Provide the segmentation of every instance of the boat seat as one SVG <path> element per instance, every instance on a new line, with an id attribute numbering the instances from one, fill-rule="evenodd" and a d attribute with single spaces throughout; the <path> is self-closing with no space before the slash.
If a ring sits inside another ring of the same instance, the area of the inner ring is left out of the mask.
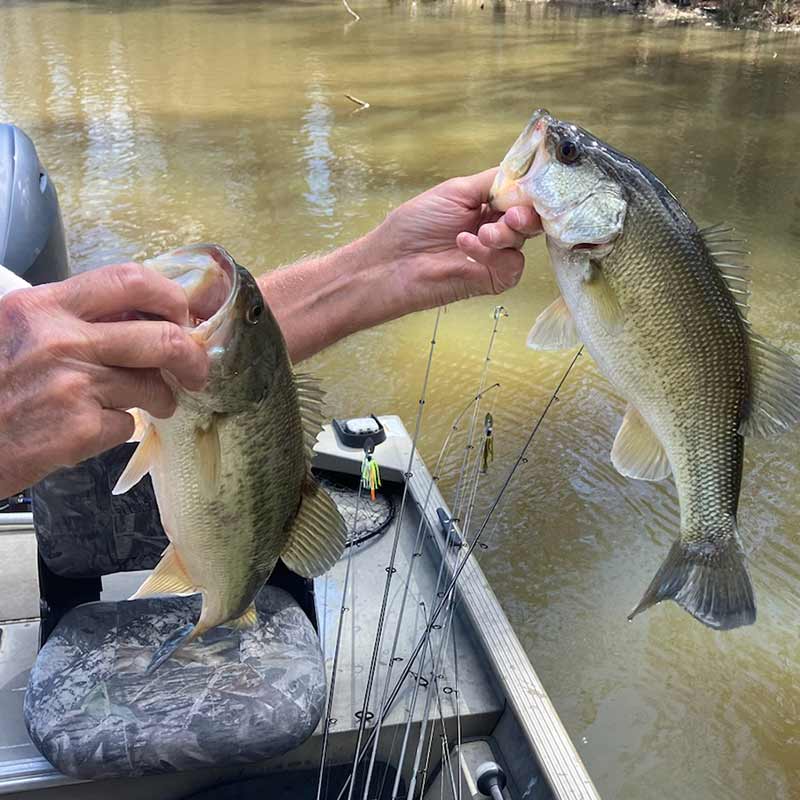
<path id="1" fill-rule="evenodd" d="M 102 575 L 153 568 L 167 544 L 148 476 L 124 496 L 112 496 L 111 490 L 131 455 L 133 446 L 128 443 L 78 465 L 55 472 L 34 487 L 33 515 L 39 551 L 42 646 L 32 670 L 24 704 L 24 716 L 31 739 L 53 766 L 67 775 L 86 779 L 129 776 L 259 761 L 292 750 L 313 733 L 322 714 L 326 693 L 324 661 L 315 627 L 312 584 L 280 565 L 256 598 L 258 624 L 242 632 L 221 625 L 180 650 L 150 676 L 144 672 L 155 650 L 178 628 L 199 618 L 201 599 L 199 595 L 99 602 Z"/>
<path id="2" fill-rule="evenodd" d="M 319 722 L 326 696 L 324 664 L 316 632 L 294 599 L 282 589 L 266 585 L 256 599 L 258 625 L 241 631 L 219 626 L 180 651 L 151 675 L 144 673 L 151 655 L 173 630 L 198 618 L 201 597 L 160 597 L 128 601 L 88 603 L 72 609 L 59 622 L 39 654 L 32 671 L 23 709 L 30 737 L 49 762 L 66 775 L 87 779 L 145 775 L 207 766 L 251 763 L 290 751 L 311 735 Z"/>

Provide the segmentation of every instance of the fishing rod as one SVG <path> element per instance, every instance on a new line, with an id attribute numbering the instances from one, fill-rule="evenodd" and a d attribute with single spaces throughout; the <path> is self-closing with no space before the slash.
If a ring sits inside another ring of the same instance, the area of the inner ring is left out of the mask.
<path id="1" fill-rule="evenodd" d="M 473 405 L 477 405 L 484 395 L 499 387 L 500 383 L 495 383 L 486 388 L 482 388 L 464 407 L 455 418 L 439 452 L 430 483 L 421 507 L 419 523 L 412 552 L 416 554 L 420 552 L 422 536 L 428 506 L 434 485 L 439 477 L 439 470 L 453 435 L 457 430 L 462 418 Z M 417 559 L 413 558 L 411 562 L 405 581 L 390 654 L 387 665 L 387 672 L 380 704 L 378 718 L 382 719 L 382 713 L 385 706 L 398 644 L 402 627 L 402 623 L 412 577 Z M 363 800 L 367 800 L 366 796 L 370 785 L 380 737 L 379 722 L 364 786 L 364 796 Z M 447 540 L 449 544 L 452 528 L 448 532 Z"/>
<path id="2" fill-rule="evenodd" d="M 335 690 L 343 627 L 343 621 L 348 610 L 346 605 L 353 553 L 356 547 L 349 547 L 343 584 L 339 621 L 337 630 L 332 667 L 330 688 L 324 726 L 316 800 L 321 800 L 323 788 L 328 742 L 330 734 L 330 729 L 334 721 L 332 717 Z M 356 535 L 358 515 L 362 492 L 362 482 L 359 483 L 352 526 L 352 536 Z M 322 642 L 326 641 L 325 635 Z"/>
<path id="3" fill-rule="evenodd" d="M 423 784 L 428 773 L 435 735 L 435 721 L 431 726 L 426 755 L 423 768 L 419 770 L 426 732 L 431 712 L 430 705 L 431 695 L 427 695 L 423 711 L 417 748 L 410 785 L 407 792 L 408 797 L 413 797 L 418 776 L 423 776 Z M 432 663 L 430 679 L 438 687 L 439 678 L 444 672 L 450 633 L 453 632 L 453 643 L 455 648 L 455 628 L 453 624 L 457 602 L 457 596 L 451 593 L 446 613 L 444 624 L 436 627 L 440 628 L 441 636 L 437 653 Z M 464 526 L 462 528 L 462 537 L 466 540 L 480 477 L 482 456 L 479 448 L 474 459 L 474 476 L 469 482 L 469 499 Z M 439 590 L 448 554 L 447 552 L 440 562 L 440 568 L 433 596 L 441 596 Z M 396 779 L 391 800 L 397 800 L 400 782 Z M 454 553 L 453 570 L 459 563 L 458 553 Z M 406 725 L 411 726 L 412 721 L 410 717 Z M 426 637 L 430 640 L 431 634 L 426 632 Z M 454 798 L 458 796 L 454 788 Z M 454 651 L 454 662 L 457 657 Z M 433 652 L 429 641 L 428 646 Z"/>
<path id="4" fill-rule="evenodd" d="M 411 672 L 415 661 L 426 644 L 426 639 L 430 634 L 440 614 L 447 604 L 461 574 L 474 550 L 478 545 L 482 536 L 520 465 L 527 462 L 526 454 L 545 417 L 554 403 L 558 400 L 558 395 L 566 380 L 583 352 L 582 345 L 571 360 L 539 417 L 493 501 L 475 537 L 469 546 L 465 555 L 456 568 L 448 586 L 433 612 L 421 638 L 416 644 L 390 694 L 386 706 L 379 716 L 377 723 L 368 737 L 363 749 L 357 748 L 354 760 L 354 767 L 337 796 L 337 800 L 341 800 L 350 787 L 349 797 L 352 796 L 353 778 L 358 765 L 372 743 L 380 726 L 384 722 L 401 690 L 403 683 Z"/>
<path id="5" fill-rule="evenodd" d="M 463 416 L 472 406 L 473 410 L 471 426 L 475 427 L 481 398 L 490 391 L 499 387 L 500 383 L 494 383 L 485 389 L 487 367 L 497 331 L 497 320 L 499 315 L 495 309 L 495 322 L 477 392 L 455 418 L 443 443 L 422 505 L 413 552 L 419 553 L 425 518 L 434 484 L 439 478 L 439 470 L 452 436 L 457 430 Z M 392 676 L 392 669 L 396 660 L 397 648 L 412 575 L 416 562 L 415 558 L 411 563 L 406 578 L 391 650 L 386 669 L 386 679 L 378 711 L 378 720 L 384 719 L 383 712 Z M 366 779 L 364 783 L 364 794 L 362 800 L 366 800 L 370 785 L 377 755 L 380 736 L 380 721 L 376 727 L 375 741 L 372 747 Z M 447 534 L 447 543 L 449 546 L 453 531 L 453 526 L 449 524 Z M 439 579 L 435 588 L 439 589 Z"/>
<path id="6" fill-rule="evenodd" d="M 484 459 L 482 452 L 490 432 L 484 427 L 481 445 L 475 452 L 474 468 L 470 469 L 469 457 L 470 444 L 465 451 L 465 457 L 459 481 L 460 486 L 465 483 L 464 474 L 473 475 L 466 480 L 468 488 L 467 510 L 461 530 L 461 538 L 466 541 L 477 494 L 478 485 L 482 473 L 481 464 Z M 430 695 L 427 695 L 423 710 L 418 743 L 412 771 L 412 782 L 407 794 L 411 796 L 415 787 L 417 774 L 427 774 L 435 733 L 435 723 L 431 726 L 428 747 L 422 772 L 418 773 L 420 759 L 431 711 L 430 706 Z M 457 603 L 455 596 L 451 595 L 450 601 L 444 624 L 435 626 L 441 629 L 441 637 L 437 653 L 432 662 L 429 682 L 438 683 L 438 675 L 443 672 L 443 666 L 447 658 L 447 642 L 451 629 L 455 635 L 455 629 L 452 624 Z M 441 559 L 435 585 L 432 598 L 444 596 L 440 589 L 450 552 L 446 548 Z M 406 747 L 413 721 L 413 714 L 416 703 L 416 692 L 414 692 L 414 702 L 408 712 L 405 727 L 405 733 L 399 763 L 404 763 Z M 396 800 L 399 791 L 400 773 L 396 774 L 391 796 L 392 800 Z M 451 571 L 458 563 L 458 553 L 455 552 Z M 477 421 L 477 408 L 472 419 L 473 427 Z M 489 362 L 492 341 L 485 361 Z M 497 308 L 494 320 L 498 319 L 497 312 L 503 309 Z M 497 329 L 496 322 L 492 342 Z"/>
<path id="7" fill-rule="evenodd" d="M 419 544 L 428 506 L 434 483 L 438 478 L 440 465 L 451 438 L 463 416 L 472 405 L 473 410 L 471 420 L 467 430 L 467 436 L 451 519 L 458 518 L 459 499 L 462 489 L 463 481 L 474 439 L 481 399 L 488 391 L 500 385 L 496 383 L 485 389 L 493 347 L 500 327 L 500 320 L 509 315 L 501 304 L 494 308 L 492 315 L 493 324 L 479 379 L 478 388 L 474 397 L 456 418 L 441 448 L 420 514 L 420 520 L 413 552 L 419 552 Z M 378 709 L 378 719 L 382 720 L 392 674 L 410 582 L 416 561 L 412 561 L 408 571 L 387 669 L 383 692 Z M 376 733 L 367 771 L 362 800 L 367 800 L 378 750 L 381 721 L 376 726 Z M 441 582 L 443 563 L 441 564 L 434 594 L 439 588 Z M 447 544 L 449 545 L 453 529 L 452 522 L 447 529 Z M 409 725 L 413 712 L 413 705 L 409 713 Z M 407 734 L 404 738 L 403 752 L 404 754 Z"/>
<path id="8" fill-rule="evenodd" d="M 473 448 L 474 435 L 477 424 L 479 408 L 477 403 L 473 410 L 473 414 L 468 431 L 467 441 L 464 448 L 464 453 L 461 468 L 459 472 L 459 479 L 453 504 L 452 517 L 459 519 L 462 499 L 463 477 L 467 468 L 470 452 Z M 494 323 L 485 357 L 479 382 L 479 394 L 483 387 L 488 372 L 493 346 L 499 330 L 500 320 L 509 315 L 504 307 L 500 305 L 495 307 L 493 314 Z"/>
<path id="9" fill-rule="evenodd" d="M 354 758 L 351 773 L 351 778 L 355 776 L 362 757 L 361 746 L 368 715 L 368 707 L 379 656 L 392 579 L 396 569 L 394 565 L 400 537 L 402 520 L 407 500 L 409 480 L 405 479 L 404 486 L 389 561 L 386 570 L 387 574 L 378 621 L 375 639 L 359 722 Z M 438 329 L 442 310 L 440 306 L 437 310 L 420 398 L 406 474 L 406 478 L 411 476 L 416 447 L 419 436 Z M 355 781 L 349 780 L 348 800 L 352 800 Z"/>

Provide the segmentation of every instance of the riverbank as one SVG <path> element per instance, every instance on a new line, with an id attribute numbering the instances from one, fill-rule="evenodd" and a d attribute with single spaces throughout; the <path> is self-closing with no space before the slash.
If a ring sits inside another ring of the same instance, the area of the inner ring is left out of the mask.
<path id="1" fill-rule="evenodd" d="M 699 2 L 693 3 L 689 0 L 685 5 L 657 0 L 650 2 L 639 0 L 609 0 L 605 4 L 620 11 L 642 15 L 657 22 L 678 22 L 688 24 L 701 23 L 706 25 L 733 28 L 757 28 L 763 30 L 792 32 L 800 33 L 800 0 L 718 0 L 718 2 Z"/>

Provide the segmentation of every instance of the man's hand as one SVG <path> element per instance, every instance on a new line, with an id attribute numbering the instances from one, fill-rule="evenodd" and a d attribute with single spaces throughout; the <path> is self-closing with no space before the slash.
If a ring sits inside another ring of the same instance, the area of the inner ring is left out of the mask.
<path id="1" fill-rule="evenodd" d="M 475 295 L 500 293 L 516 285 L 523 271 L 524 257 L 520 251 L 526 239 L 542 232 L 541 222 L 533 209 L 522 207 L 512 208 L 504 214 L 493 212 L 488 206 L 487 201 L 497 168 L 467 177 L 455 178 L 438 185 L 398 207 L 375 232 L 376 239 L 386 239 L 385 247 L 393 252 L 398 264 L 398 273 L 410 291 L 419 293 L 420 308 L 441 305 Z"/>
<path id="2" fill-rule="evenodd" d="M 133 417 L 124 410 L 137 406 L 160 418 L 172 415 L 175 405 L 173 393 L 161 377 L 160 368 L 169 371 L 185 388 L 198 389 L 204 385 L 208 368 L 206 352 L 179 327 L 190 320 L 186 297 L 178 285 L 153 271 L 135 264 L 122 264 L 79 275 L 61 283 L 14 291 L 0 298 L 0 497 L 5 497 L 34 483 L 59 466 L 72 465 L 129 439 L 134 429 Z M 162 321 L 136 320 L 136 315 L 159 317 Z"/>
<path id="3" fill-rule="evenodd" d="M 541 223 L 533 208 L 513 207 L 503 215 L 491 211 L 486 203 L 497 168 L 471 176 L 449 180 L 410 200 L 391 212 L 382 224 L 362 238 L 331 253 L 262 276 L 258 282 L 283 331 L 292 359 L 297 362 L 314 354 L 349 334 L 414 312 L 481 294 L 496 294 L 517 284 L 525 262 L 520 249 L 527 238 L 541 233 Z"/>

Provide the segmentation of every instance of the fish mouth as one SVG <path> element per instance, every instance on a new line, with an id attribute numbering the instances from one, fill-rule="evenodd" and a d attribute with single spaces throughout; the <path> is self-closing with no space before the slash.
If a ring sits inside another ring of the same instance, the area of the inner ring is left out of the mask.
<path id="1" fill-rule="evenodd" d="M 595 206 L 602 203 L 601 195 L 606 191 L 600 176 L 596 176 L 577 193 L 564 188 L 564 167 L 557 164 L 573 163 L 562 160 L 554 150 L 564 136 L 577 137 L 582 133 L 576 126 L 559 121 L 544 109 L 537 109 L 501 163 L 489 194 L 488 201 L 492 210 L 503 213 L 514 206 L 531 207 L 540 217 L 546 236 L 564 250 L 599 258 L 608 253 L 619 233 L 619 225 L 610 230 L 596 230 L 586 222 Z M 587 177 L 585 172 L 582 183 L 586 183 Z"/>
<path id="2" fill-rule="evenodd" d="M 230 254 L 221 246 L 214 244 L 197 244 L 177 249 L 171 252 L 143 262 L 145 266 L 155 270 L 179 285 L 186 295 L 189 308 L 189 327 L 192 337 L 202 342 L 207 342 L 222 329 L 225 322 L 233 316 L 232 310 L 239 292 L 240 282 L 238 267 Z"/>
<path id="3" fill-rule="evenodd" d="M 554 120 L 548 111 L 540 108 L 534 111 L 524 129 L 501 162 L 488 197 L 488 202 L 493 211 L 504 212 L 514 206 L 535 207 L 533 200 L 520 185 L 520 180 L 526 176 L 533 165 L 540 147 L 545 137 L 548 127 Z"/>
<path id="4" fill-rule="evenodd" d="M 536 109 L 522 132 L 501 163 L 488 197 L 489 204 L 494 211 L 503 212 L 514 206 L 532 207 L 544 222 L 556 220 L 560 217 L 567 214 L 585 202 L 585 198 L 569 202 L 554 208 L 537 201 L 529 185 L 534 175 L 547 170 L 546 154 L 542 146 L 551 126 L 557 122 L 546 109 Z M 589 242 L 576 245 L 574 249 L 592 249 L 596 244 Z"/>

